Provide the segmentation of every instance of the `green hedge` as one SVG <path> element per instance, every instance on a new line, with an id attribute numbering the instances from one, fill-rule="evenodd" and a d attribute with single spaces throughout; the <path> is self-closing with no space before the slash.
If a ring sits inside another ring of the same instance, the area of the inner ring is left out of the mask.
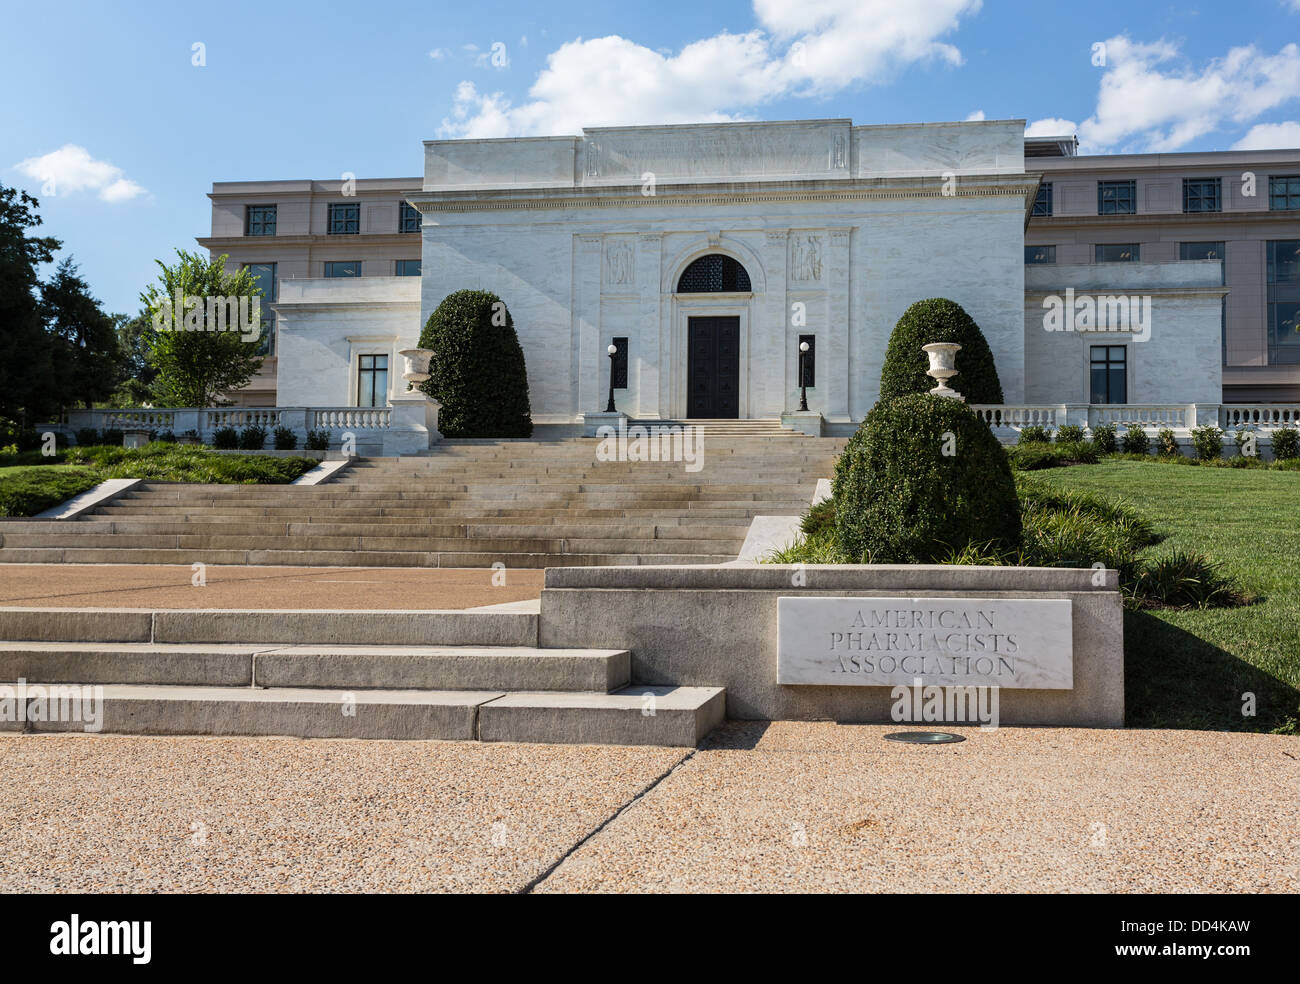
<path id="1" fill-rule="evenodd" d="M 936 385 L 935 380 L 927 375 L 928 357 L 921 346 L 934 342 L 957 342 L 963 347 L 956 355 L 957 374 L 949 380 L 949 385 L 973 404 L 1003 404 L 1003 394 L 992 353 L 978 325 L 960 305 L 945 298 L 932 298 L 914 303 L 900 317 L 890 337 L 883 364 L 880 391 L 881 401 L 909 394 L 926 393 Z"/>
<path id="2" fill-rule="evenodd" d="M 447 296 L 429 318 L 420 338 L 420 346 L 434 352 L 430 365 L 431 378 L 420 388 L 440 403 L 439 429 L 444 436 L 454 438 L 491 438 L 530 437 L 532 426 L 525 361 L 508 309 L 496 294 L 479 290 L 461 290 Z"/>
<path id="3" fill-rule="evenodd" d="M 880 403 L 870 412 L 837 461 L 833 486 L 836 505 L 836 532 L 839 548 L 848 556 L 880 563 L 928 562 L 971 543 L 990 544 L 997 549 L 1015 549 L 1021 538 L 1020 510 L 1007 456 L 985 423 L 962 401 L 926 395 L 909 395 Z"/>

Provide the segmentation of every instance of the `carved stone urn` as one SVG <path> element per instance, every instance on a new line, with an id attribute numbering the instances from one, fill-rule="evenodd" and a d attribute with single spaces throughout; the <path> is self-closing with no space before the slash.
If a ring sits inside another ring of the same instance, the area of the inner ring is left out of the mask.
<path id="1" fill-rule="evenodd" d="M 408 382 L 408 392 L 414 390 L 418 384 L 426 381 L 430 378 L 429 364 L 433 354 L 432 350 L 417 348 L 401 350 L 397 353 L 404 358 L 404 367 L 403 378 Z"/>
<path id="2" fill-rule="evenodd" d="M 963 347 L 957 343 L 930 343 L 921 347 L 929 356 L 929 368 L 926 373 L 937 381 L 938 385 L 929 391 L 933 395 L 961 400 L 965 400 L 962 395 L 948 386 L 947 381 L 956 374 L 955 363 L 956 352 Z"/>

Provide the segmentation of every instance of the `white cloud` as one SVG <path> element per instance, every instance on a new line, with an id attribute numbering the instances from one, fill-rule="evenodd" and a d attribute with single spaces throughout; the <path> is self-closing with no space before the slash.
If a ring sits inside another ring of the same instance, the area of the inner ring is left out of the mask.
<path id="1" fill-rule="evenodd" d="M 983 110 L 976 110 L 967 115 L 966 121 L 984 121 L 986 117 Z"/>
<path id="2" fill-rule="evenodd" d="M 1233 150 L 1288 149 L 1300 148 L 1300 122 L 1286 121 L 1287 122 L 1259 124 L 1254 126 L 1239 140 L 1232 146 Z M 1295 1 L 1300 6 L 1300 0 Z"/>
<path id="3" fill-rule="evenodd" d="M 436 61 L 443 61 L 450 53 L 447 49 L 439 47 L 431 50 L 429 53 L 430 58 Z"/>
<path id="4" fill-rule="evenodd" d="M 1075 134 L 1078 128 L 1074 121 L 1058 118 L 1043 118 L 1028 124 L 1025 131 L 1025 137 L 1040 137 L 1069 136 Z"/>
<path id="5" fill-rule="evenodd" d="M 883 81 L 918 61 L 960 66 L 961 51 L 938 39 L 956 29 L 962 17 L 978 12 L 982 0 L 914 0 L 905 6 L 889 0 L 753 0 L 759 27 L 744 34 L 725 32 L 687 44 L 675 53 L 661 53 L 619 36 L 570 40 L 551 52 L 523 102 L 516 105 L 501 92 L 481 92 L 469 82 L 458 86 L 451 114 L 439 131 L 450 138 L 577 133 L 585 126 L 724 121 L 742 118 L 774 98 L 826 95 L 849 86 Z"/>
<path id="6" fill-rule="evenodd" d="M 1079 126 L 1080 142 L 1086 153 L 1119 148 L 1160 152 L 1176 150 L 1221 127 L 1245 125 L 1265 112 L 1295 98 L 1300 91 L 1300 47 L 1289 43 L 1273 56 L 1250 46 L 1231 48 L 1224 57 L 1212 59 L 1199 72 L 1182 64 L 1177 44 L 1162 40 L 1150 43 L 1135 42 L 1123 35 L 1105 41 L 1107 64 L 1101 80 L 1095 112 Z"/>
<path id="7" fill-rule="evenodd" d="M 42 183 L 42 194 L 59 196 L 94 190 L 101 200 L 112 203 L 126 201 L 145 193 L 145 189 L 125 176 L 121 169 L 105 161 L 97 160 L 83 147 L 73 144 L 67 144 L 57 150 L 39 157 L 28 158 L 15 165 L 16 169 L 31 179 Z"/>

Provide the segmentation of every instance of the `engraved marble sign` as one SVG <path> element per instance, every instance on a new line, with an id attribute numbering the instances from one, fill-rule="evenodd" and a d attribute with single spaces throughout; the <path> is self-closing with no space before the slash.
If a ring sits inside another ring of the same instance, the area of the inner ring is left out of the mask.
<path id="1" fill-rule="evenodd" d="M 912 685 L 918 678 L 928 686 L 993 686 L 1032 689 L 1072 689 L 1072 601 L 1065 599 L 850 597 L 782 597 L 778 599 L 778 682 L 782 684 L 871 686 Z"/>

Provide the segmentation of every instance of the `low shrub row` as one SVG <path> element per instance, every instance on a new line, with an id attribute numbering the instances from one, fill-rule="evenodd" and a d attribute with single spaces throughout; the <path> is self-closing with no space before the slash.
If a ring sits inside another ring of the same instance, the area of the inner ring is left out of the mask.
<path id="1" fill-rule="evenodd" d="M 1094 429 L 1091 441 L 1085 441 L 1083 428 L 1076 425 L 1062 425 L 1053 437 L 1045 427 L 1033 425 L 1022 428 L 1016 445 L 1007 448 L 1014 468 L 1030 470 L 1063 464 L 1092 463 L 1104 456 L 1119 454 L 1136 458 L 1154 454 L 1157 458 L 1186 461 L 1173 430 L 1168 428 L 1158 429 L 1154 441 L 1143 426 L 1133 424 L 1120 435 L 1114 426 L 1107 424 Z M 1191 430 L 1191 444 L 1195 461 L 1214 462 L 1224 458 L 1223 430 L 1213 424 Z M 1279 462 L 1300 458 L 1300 430 L 1294 427 L 1283 427 L 1272 431 L 1271 440 L 1274 459 Z M 1258 432 L 1251 428 L 1240 428 L 1233 433 L 1238 455 L 1230 460 L 1258 458 Z M 1244 463 L 1230 467 L 1254 467 Z M 1082 447 L 1088 447 L 1088 453 L 1079 452 Z"/>
<path id="2" fill-rule="evenodd" d="M 0 517 L 29 517 L 94 487 L 101 480 L 94 469 L 33 466 L 19 469 L 0 475 Z"/>

